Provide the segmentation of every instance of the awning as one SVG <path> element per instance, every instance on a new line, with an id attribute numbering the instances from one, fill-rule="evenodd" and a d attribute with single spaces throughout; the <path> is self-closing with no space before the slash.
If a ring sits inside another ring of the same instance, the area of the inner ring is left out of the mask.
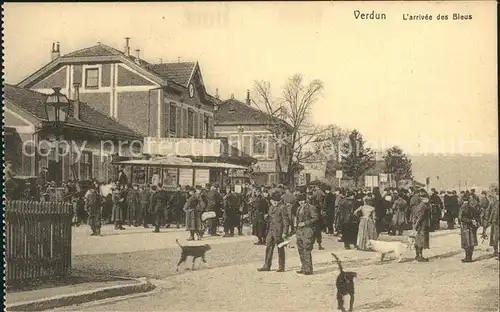
<path id="1" fill-rule="evenodd" d="M 190 168 L 213 168 L 236 169 L 249 169 L 246 167 L 227 163 L 203 162 L 193 162 L 187 158 L 163 158 L 161 159 L 145 160 L 141 159 L 137 160 L 129 160 L 116 162 L 117 164 L 124 165 L 147 166 L 175 167 Z"/>

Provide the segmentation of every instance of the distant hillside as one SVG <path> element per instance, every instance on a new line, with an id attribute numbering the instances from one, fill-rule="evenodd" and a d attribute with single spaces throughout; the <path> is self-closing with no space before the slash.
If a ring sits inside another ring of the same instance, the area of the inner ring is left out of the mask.
<path id="1" fill-rule="evenodd" d="M 430 186 L 441 189 L 458 188 L 460 183 L 462 189 L 467 182 L 467 188 L 476 187 L 483 187 L 487 188 L 491 183 L 498 183 L 499 177 L 499 162 L 498 155 L 489 155 L 476 156 L 454 155 L 445 156 L 443 155 L 409 155 L 412 161 L 413 174 L 416 180 L 425 183 L 425 178 L 430 176 Z M 436 177 L 439 176 L 439 183 Z"/>

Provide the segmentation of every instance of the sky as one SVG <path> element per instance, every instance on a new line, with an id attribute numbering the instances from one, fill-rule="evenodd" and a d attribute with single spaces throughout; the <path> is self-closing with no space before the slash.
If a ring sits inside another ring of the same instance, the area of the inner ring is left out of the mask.
<path id="1" fill-rule="evenodd" d="M 4 3 L 4 69 L 6 83 L 17 83 L 50 61 L 51 42 L 60 41 L 62 55 L 100 42 L 122 50 L 125 37 L 131 37 L 132 52 L 141 48 L 141 57 L 150 62 L 169 61 L 199 61 L 206 89 L 213 95 L 218 88 L 221 98 L 228 98 L 232 95 L 244 101 L 247 89 L 252 89 L 254 81 L 270 81 L 275 95 L 279 95 L 286 79 L 299 72 L 306 80 L 319 79 L 324 82 L 324 92 L 312 110 L 312 122 L 325 125 L 332 124 L 361 131 L 370 147 L 380 150 L 399 144 L 407 153 L 468 154 L 498 153 L 498 130 L 496 5 L 494 1 L 445 3 L 415 2 L 398 3 L 368 2 L 204 3 Z M 387 20 L 361 20 L 354 17 L 354 10 L 386 14 Z M 403 20 L 403 14 L 432 14 L 433 21 Z M 471 20 L 452 20 L 453 13 L 472 16 Z M 448 20 L 437 20 L 437 14 L 448 15 Z"/>

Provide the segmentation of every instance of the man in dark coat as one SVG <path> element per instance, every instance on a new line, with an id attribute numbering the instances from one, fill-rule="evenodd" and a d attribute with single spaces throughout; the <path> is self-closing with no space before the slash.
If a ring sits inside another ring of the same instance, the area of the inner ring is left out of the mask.
<path id="1" fill-rule="evenodd" d="M 177 224 L 177 228 L 180 228 L 180 224 L 182 224 L 184 219 L 183 214 L 184 216 L 183 209 L 186 201 L 186 197 L 184 192 L 182 191 L 182 187 L 178 184 L 177 187 L 175 191 L 171 196 L 169 200 L 169 206 L 171 211 L 172 217 L 175 221 Z"/>
<path id="2" fill-rule="evenodd" d="M 472 258 L 474 247 L 478 245 L 477 236 L 477 231 L 480 224 L 480 214 L 476 207 L 473 207 L 469 202 L 470 199 L 469 196 L 464 196 L 462 204 L 459 211 L 459 217 L 461 236 L 461 246 L 465 253 L 465 258 L 460 261 L 466 263 L 473 262 Z"/>
<path id="3" fill-rule="evenodd" d="M 159 230 L 163 220 L 165 217 L 164 212 L 165 214 L 165 208 L 168 202 L 168 196 L 166 188 L 166 186 L 162 186 L 158 191 L 153 194 L 151 201 L 152 211 L 151 210 L 153 217 L 154 215 L 155 223 L 155 228 L 154 232 L 157 233 L 161 231 Z"/>
<path id="4" fill-rule="evenodd" d="M 406 216 L 409 209 L 409 205 L 404 199 L 400 197 L 397 190 L 393 192 L 394 201 L 392 208 L 393 213 L 392 224 L 391 229 L 392 235 L 396 235 L 402 236 L 404 228 L 407 221 Z"/>
<path id="5" fill-rule="evenodd" d="M 289 187 L 287 187 L 286 186 L 284 195 L 282 196 L 282 200 L 286 210 L 289 219 L 290 233 L 294 233 L 295 231 L 294 223 L 295 219 L 295 214 L 296 210 L 294 206 L 296 203 L 296 199 L 294 195 L 291 191 Z"/>
<path id="6" fill-rule="evenodd" d="M 325 194 L 323 206 L 324 214 L 325 229 L 327 234 L 333 235 L 334 233 L 335 208 L 335 196 L 336 195 L 331 192 L 331 188 L 329 185 L 325 190 Z"/>
<path id="7" fill-rule="evenodd" d="M 150 202 L 151 196 L 150 191 L 147 186 L 142 186 L 139 191 L 139 197 L 140 215 L 139 217 L 143 224 L 143 228 L 148 228 L 149 219 L 150 213 L 149 209 L 150 207 Z"/>
<path id="8" fill-rule="evenodd" d="M 308 192 L 306 196 L 309 204 L 315 207 L 316 210 L 317 218 L 314 229 L 315 236 L 315 240 L 318 244 L 318 248 L 319 250 L 323 250 L 322 243 L 322 231 L 324 227 L 324 225 L 323 218 L 321 214 L 322 212 L 322 208 L 319 202 L 318 203 L 318 198 L 324 198 L 321 196 L 317 196 L 312 192 Z"/>
<path id="9" fill-rule="evenodd" d="M 413 214 L 413 227 L 415 239 L 415 247 L 416 255 L 415 259 L 420 262 L 426 262 L 429 260 L 423 257 L 423 249 L 429 249 L 430 220 L 431 216 L 431 208 L 429 202 L 429 197 L 424 190 L 420 195 L 420 202 L 417 206 L 413 207 L 412 216 Z"/>
<path id="10" fill-rule="evenodd" d="M 300 274 L 309 275 L 313 274 L 312 256 L 311 253 L 315 239 L 315 225 L 318 218 L 316 208 L 308 203 L 307 203 L 305 194 L 300 194 L 297 198 L 299 206 L 297 210 L 297 216 L 296 220 L 297 222 L 296 231 L 297 247 L 301 262 L 301 269 L 296 273 Z"/>
<path id="11" fill-rule="evenodd" d="M 276 192 L 271 195 L 270 200 L 271 205 L 270 205 L 267 217 L 268 229 L 266 239 L 266 250 L 264 266 L 257 271 L 269 271 L 271 267 L 273 253 L 275 246 L 284 241 L 284 240 L 288 235 L 288 217 L 285 206 L 281 202 L 281 196 L 280 192 Z M 278 249 L 279 266 L 277 272 L 284 272 L 285 262 L 285 248 L 283 247 Z"/>
<path id="12" fill-rule="evenodd" d="M 133 225 L 137 227 L 138 225 L 137 219 L 136 217 L 136 213 L 138 209 L 139 203 L 138 199 L 137 186 L 131 187 L 133 186 L 129 185 L 127 191 L 127 195 L 126 199 L 127 205 L 127 214 L 128 226 L 132 226 Z"/>
<path id="13" fill-rule="evenodd" d="M 101 208 L 99 198 L 99 196 L 96 191 L 92 186 L 87 192 L 85 196 L 85 207 L 88 214 L 88 222 L 92 232 L 91 236 L 101 236 Z"/>
<path id="14" fill-rule="evenodd" d="M 254 218 L 253 222 L 252 235 L 257 236 L 258 240 L 257 245 L 264 245 L 266 236 L 266 227 L 265 216 L 268 212 L 269 207 L 268 202 L 262 195 L 258 189 L 256 189 L 254 194 L 254 198 L 252 200 L 252 207 Z"/>
<path id="15" fill-rule="evenodd" d="M 442 215 L 443 204 L 441 198 L 440 198 L 436 189 L 432 188 L 431 191 L 432 193 L 430 197 L 431 211 L 431 232 L 438 230 L 439 230 L 440 226 L 440 222 Z"/>
<path id="16" fill-rule="evenodd" d="M 226 193 L 223 199 L 223 217 L 224 233 L 224 237 L 230 237 L 234 236 L 234 227 L 237 226 L 237 218 L 236 220 L 237 215 L 236 213 L 239 209 L 239 201 L 238 194 L 233 193 L 230 185 L 226 185 Z"/>
<path id="17" fill-rule="evenodd" d="M 118 173 L 118 185 L 121 187 L 127 186 L 129 184 L 127 175 L 126 174 L 124 171 L 124 166 L 120 166 L 120 169 Z"/>
<path id="18" fill-rule="evenodd" d="M 357 232 L 358 228 L 354 218 L 354 213 L 356 202 L 355 204 L 354 193 L 348 190 L 346 198 L 342 199 L 339 203 L 339 207 L 338 212 L 340 214 L 339 219 L 339 223 L 342 229 L 342 240 L 345 249 L 349 249 L 352 247 L 349 245 L 356 245 L 357 241 Z"/>

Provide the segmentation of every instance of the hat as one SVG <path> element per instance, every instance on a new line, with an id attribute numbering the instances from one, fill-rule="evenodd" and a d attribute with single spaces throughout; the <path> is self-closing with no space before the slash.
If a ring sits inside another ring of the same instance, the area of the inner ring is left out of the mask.
<path id="1" fill-rule="evenodd" d="M 328 186 L 325 186 L 325 192 L 326 190 L 331 191 L 331 189 L 332 189 L 330 185 L 326 185 Z"/>
<path id="2" fill-rule="evenodd" d="M 304 201 L 306 200 L 306 196 L 303 194 L 299 194 L 297 197 L 297 201 Z"/>
<path id="3" fill-rule="evenodd" d="M 271 196 L 271 200 L 276 201 L 281 201 L 281 194 L 278 192 L 274 192 Z"/>

